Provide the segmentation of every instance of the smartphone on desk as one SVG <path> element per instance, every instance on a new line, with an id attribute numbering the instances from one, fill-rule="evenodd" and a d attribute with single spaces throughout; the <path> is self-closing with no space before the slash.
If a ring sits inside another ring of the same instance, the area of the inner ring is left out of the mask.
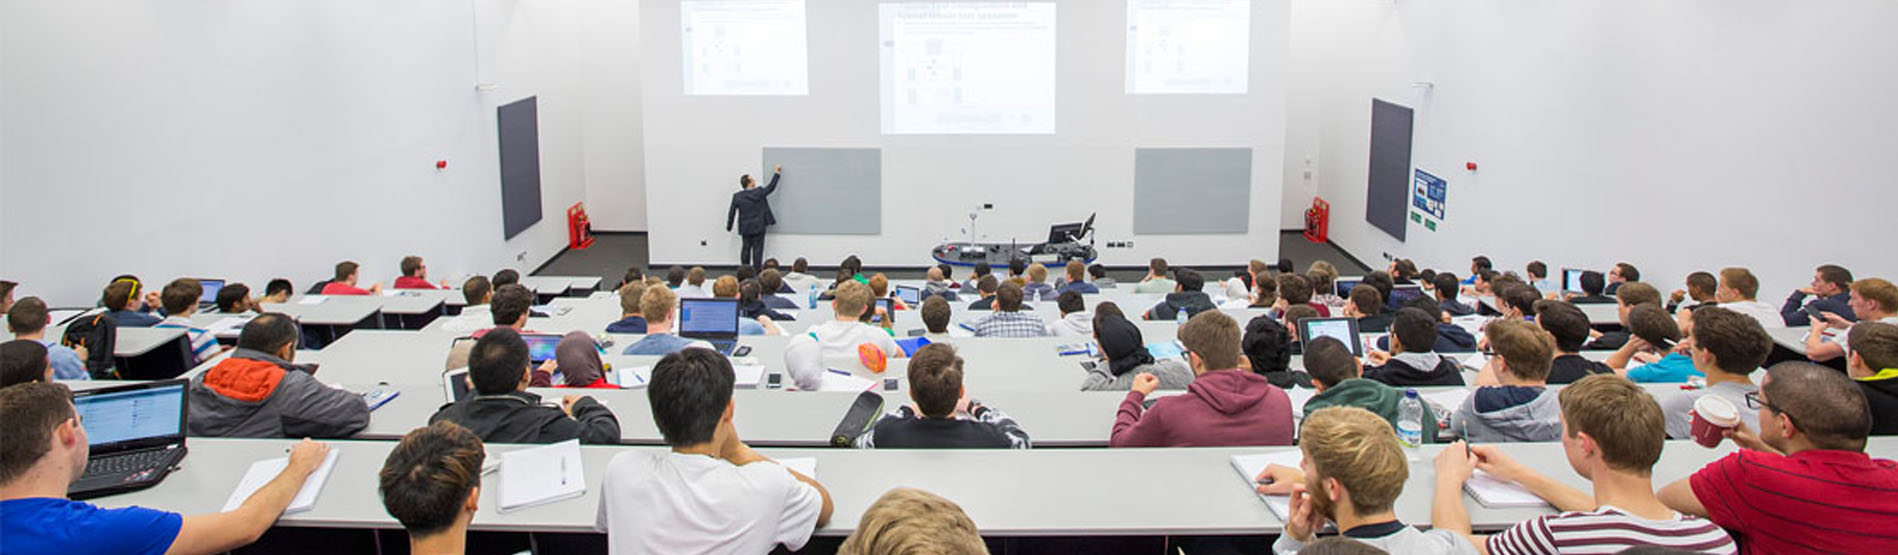
<path id="1" fill-rule="evenodd" d="M 736 348 L 731 355 L 733 357 L 741 357 L 749 355 L 752 349 L 750 345 L 741 345 Z"/>
<path id="2" fill-rule="evenodd" d="M 783 389 L 782 381 L 783 375 L 780 373 L 772 373 L 767 376 L 766 383 L 766 389 L 771 390 Z"/>

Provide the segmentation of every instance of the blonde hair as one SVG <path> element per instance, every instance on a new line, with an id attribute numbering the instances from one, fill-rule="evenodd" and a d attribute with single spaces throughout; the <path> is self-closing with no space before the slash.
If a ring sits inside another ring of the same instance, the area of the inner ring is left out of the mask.
<path id="1" fill-rule="evenodd" d="M 734 276 L 726 275 L 717 278 L 714 282 L 711 291 L 714 297 L 719 298 L 736 298 L 738 295 L 739 285 L 737 280 Z"/>
<path id="2" fill-rule="evenodd" d="M 1740 294 L 1743 299 L 1751 300 L 1756 298 L 1759 287 L 1758 278 L 1747 269 L 1742 267 L 1731 267 L 1722 269 L 1719 273 L 1720 285 L 1734 290 Z"/>
<path id="3" fill-rule="evenodd" d="M 1349 493 L 1353 509 L 1359 514 L 1382 512 L 1390 509 L 1401 492 L 1408 477 L 1406 457 L 1389 423 L 1381 417 L 1362 408 L 1350 406 L 1333 406 L 1314 411 L 1304 419 L 1299 437 L 1304 456 L 1312 465 L 1315 474 L 1308 478 L 1308 483 L 1331 479 L 1337 480 Z"/>
<path id="4" fill-rule="evenodd" d="M 1065 274 L 1070 282 L 1081 282 L 1085 281 L 1086 269 L 1086 265 L 1078 260 L 1070 260 L 1065 267 Z"/>
<path id="5" fill-rule="evenodd" d="M 1507 372 L 1520 378 L 1531 381 L 1542 381 L 1547 379 L 1554 353 L 1555 342 L 1552 335 L 1535 324 L 1517 319 L 1502 319 L 1489 324 L 1485 331 L 1493 351 L 1505 361 Z"/>
<path id="6" fill-rule="evenodd" d="M 1598 374 L 1585 377 L 1561 389 L 1558 395 L 1568 437 L 1576 437 L 1578 433 L 1587 433 L 1599 445 L 1603 461 L 1613 469 L 1647 476 L 1660 457 L 1667 437 L 1663 413 L 1653 395 L 1627 379 L 1613 374 Z"/>
<path id="7" fill-rule="evenodd" d="M 1851 292 L 1856 292 L 1864 299 L 1878 305 L 1879 309 L 1887 313 L 1898 312 L 1898 286 L 1894 286 L 1891 282 L 1880 278 L 1866 278 L 1853 282 L 1849 288 Z"/>
<path id="8" fill-rule="evenodd" d="M 959 505 L 942 497 L 919 489 L 899 487 L 884 493 L 860 517 L 857 529 L 839 546 L 837 553 L 844 555 L 871 555 L 892 554 L 915 555 L 984 555 L 988 552 L 976 526 Z"/>
<path id="9" fill-rule="evenodd" d="M 835 312 L 839 316 L 846 316 L 854 319 L 862 315 L 871 302 L 873 296 L 869 286 L 852 280 L 846 280 L 835 288 L 833 295 Z"/>
<path id="10" fill-rule="evenodd" d="M 643 294 L 647 286 L 646 282 L 634 281 L 622 285 L 618 292 L 622 314 L 640 313 Z"/>
<path id="11" fill-rule="evenodd" d="M 677 303 L 677 295 L 667 287 L 648 287 L 641 297 L 640 306 L 642 317 L 650 324 L 668 322 L 671 316 L 671 312 Z"/>
<path id="12" fill-rule="evenodd" d="M 1027 274 L 1030 281 L 1038 283 L 1046 281 L 1048 270 L 1046 266 L 1040 263 L 1036 263 L 1029 266 L 1027 270 Z"/>

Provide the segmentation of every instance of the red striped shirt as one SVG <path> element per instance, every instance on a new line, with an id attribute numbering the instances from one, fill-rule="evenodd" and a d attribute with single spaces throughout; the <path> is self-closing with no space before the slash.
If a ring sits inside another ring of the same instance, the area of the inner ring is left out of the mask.
<path id="1" fill-rule="evenodd" d="M 1898 553 L 1898 476 L 1898 461 L 1871 458 L 1863 452 L 1832 450 L 1806 450 L 1787 457 L 1743 449 L 1706 466 L 1689 478 L 1693 491 L 1714 522 L 1730 530 L 1740 542 L 1744 553 L 1828 552 L 1833 553 Z"/>

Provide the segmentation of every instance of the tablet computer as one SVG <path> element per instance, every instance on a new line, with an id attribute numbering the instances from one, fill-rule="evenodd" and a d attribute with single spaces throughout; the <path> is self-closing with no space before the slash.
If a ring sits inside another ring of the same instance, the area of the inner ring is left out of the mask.
<path id="1" fill-rule="evenodd" d="M 1357 320 L 1352 318 L 1306 318 L 1298 321 L 1300 341 L 1308 345 L 1311 339 L 1318 337 L 1332 337 L 1344 343 L 1355 356 L 1363 356 L 1364 352 Z"/>
<path id="2" fill-rule="evenodd" d="M 469 368 L 458 368 L 445 372 L 442 377 L 444 394 L 448 402 L 458 402 L 464 400 L 473 395 L 473 390 L 468 378 Z"/>

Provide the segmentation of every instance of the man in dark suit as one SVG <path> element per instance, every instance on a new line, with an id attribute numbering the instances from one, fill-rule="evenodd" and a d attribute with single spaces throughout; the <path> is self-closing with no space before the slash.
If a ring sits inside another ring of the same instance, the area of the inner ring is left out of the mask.
<path id="1" fill-rule="evenodd" d="M 775 218 L 769 206 L 768 197 L 777 187 L 782 167 L 777 165 L 769 184 L 761 189 L 757 187 L 754 179 L 749 174 L 741 176 L 740 182 L 743 190 L 733 193 L 728 215 L 727 232 L 732 231 L 734 218 L 743 241 L 741 248 L 741 264 L 757 268 L 761 267 L 763 262 L 763 241 L 767 226 L 775 225 Z"/>

